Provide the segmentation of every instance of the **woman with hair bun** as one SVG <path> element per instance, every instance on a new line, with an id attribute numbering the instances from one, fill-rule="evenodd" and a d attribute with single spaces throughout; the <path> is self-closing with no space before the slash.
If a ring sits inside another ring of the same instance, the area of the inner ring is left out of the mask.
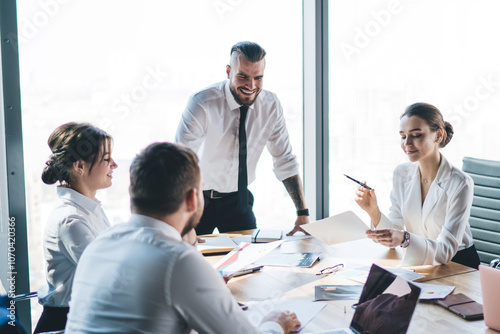
<path id="1" fill-rule="evenodd" d="M 112 183 L 112 174 L 117 165 L 111 157 L 112 138 L 104 131 L 86 123 L 68 123 L 60 126 L 49 136 L 48 143 L 52 153 L 42 173 L 42 179 L 44 183 L 49 184 L 59 183 L 57 188 L 58 202 L 51 214 L 45 228 L 43 240 L 44 255 L 46 262 L 46 283 L 38 293 L 39 302 L 44 308 L 34 333 L 60 330 L 64 329 L 69 309 L 68 303 L 71 295 L 71 288 L 78 260 L 86 246 L 110 225 L 100 203 L 95 197 L 97 190 L 110 187 Z"/>
<path id="2" fill-rule="evenodd" d="M 388 247 L 400 246 L 406 249 L 403 266 L 445 264 L 452 261 L 475 268 L 480 264 L 479 258 L 473 242 L 469 221 L 473 195 L 473 182 L 470 176 L 450 164 L 439 151 L 451 141 L 453 134 L 453 128 L 450 123 L 444 121 L 441 112 L 435 107 L 426 103 L 415 103 L 407 108 L 400 118 L 401 147 L 411 161 L 400 165 L 394 170 L 390 212 L 388 218 L 380 212 L 374 190 L 358 187 L 355 200 L 370 216 L 372 224 L 372 230 L 367 231 L 367 236 L 377 242 Z"/>

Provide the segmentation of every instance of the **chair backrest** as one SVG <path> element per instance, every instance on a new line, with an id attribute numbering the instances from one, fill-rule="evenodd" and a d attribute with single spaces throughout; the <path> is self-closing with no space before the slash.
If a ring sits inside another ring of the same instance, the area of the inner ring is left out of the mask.
<path id="1" fill-rule="evenodd" d="M 488 265 L 492 259 L 500 257 L 500 161 L 495 161 L 464 157 L 463 160 L 463 170 L 471 176 L 474 181 L 474 196 L 470 218 L 470 223 L 474 241 L 481 262 Z"/>

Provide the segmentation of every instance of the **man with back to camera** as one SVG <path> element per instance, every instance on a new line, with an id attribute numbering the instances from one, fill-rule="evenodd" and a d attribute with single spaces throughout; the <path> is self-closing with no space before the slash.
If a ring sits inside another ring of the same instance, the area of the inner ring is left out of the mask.
<path id="1" fill-rule="evenodd" d="M 254 181 L 257 162 L 265 145 L 273 158 L 274 172 L 277 178 L 283 182 L 296 207 L 297 217 L 294 228 L 289 235 L 301 230 L 300 226 L 309 222 L 308 216 L 297 159 L 293 154 L 280 101 L 275 94 L 262 89 L 265 64 L 265 50 L 254 42 L 239 42 L 232 47 L 230 55 L 230 64 L 226 66 L 227 80 L 213 85 L 193 95 L 189 100 L 177 130 L 176 141 L 185 144 L 198 153 L 204 182 L 205 211 L 196 230 L 198 234 L 211 234 L 216 226 L 220 232 L 250 229 L 256 228 L 256 220 L 252 210 L 253 204 L 253 195 L 247 188 L 248 184 Z"/>
<path id="2" fill-rule="evenodd" d="M 142 151 L 134 160 L 130 168 L 130 192 L 132 215 L 129 222 L 112 227 L 97 238 L 87 247 L 78 264 L 74 280 L 66 333 L 189 333 L 192 328 L 199 333 L 287 333 L 300 324 L 294 313 L 276 311 L 265 317 L 257 329 L 253 326 L 232 296 L 223 279 L 193 246 L 180 239 L 194 228 L 202 215 L 204 201 L 201 188 L 202 181 L 196 154 L 184 146 L 168 143 L 154 143 Z"/>

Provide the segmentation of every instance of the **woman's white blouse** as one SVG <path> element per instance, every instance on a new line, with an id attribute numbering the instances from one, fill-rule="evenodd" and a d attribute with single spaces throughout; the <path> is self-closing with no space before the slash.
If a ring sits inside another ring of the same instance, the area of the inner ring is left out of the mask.
<path id="1" fill-rule="evenodd" d="M 469 221 L 470 212 L 473 198 L 473 178 L 451 164 L 441 155 L 441 164 L 434 180 L 431 185 L 425 200 L 422 205 L 420 174 L 418 169 L 419 163 L 405 163 L 400 165 L 395 169 L 393 177 L 393 189 L 391 195 L 392 206 L 388 217 L 383 214 L 377 229 L 391 228 L 404 229 L 410 233 L 410 244 L 406 251 L 402 266 L 419 265 L 434 265 L 448 263 L 458 251 L 473 246 L 473 241 Z"/>
<path id="2" fill-rule="evenodd" d="M 98 200 L 91 199 L 70 188 L 60 186 L 57 188 L 58 200 L 57 206 L 50 215 L 45 227 L 43 240 L 44 256 L 46 263 L 46 283 L 38 292 L 39 301 L 43 306 L 67 307 L 71 294 L 71 288 L 77 263 L 83 251 L 91 241 L 95 239 L 97 235 L 111 226 Z"/>

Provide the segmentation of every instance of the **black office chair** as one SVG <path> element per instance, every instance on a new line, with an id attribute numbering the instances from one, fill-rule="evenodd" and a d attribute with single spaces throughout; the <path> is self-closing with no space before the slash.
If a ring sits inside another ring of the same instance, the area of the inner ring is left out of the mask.
<path id="1" fill-rule="evenodd" d="M 480 260 L 484 264 L 489 264 L 492 260 L 500 257 L 500 161 L 495 161 L 465 157 L 463 159 L 463 170 L 471 176 L 474 181 L 474 197 L 469 221 L 471 226 L 472 233 L 474 241 Z"/>

